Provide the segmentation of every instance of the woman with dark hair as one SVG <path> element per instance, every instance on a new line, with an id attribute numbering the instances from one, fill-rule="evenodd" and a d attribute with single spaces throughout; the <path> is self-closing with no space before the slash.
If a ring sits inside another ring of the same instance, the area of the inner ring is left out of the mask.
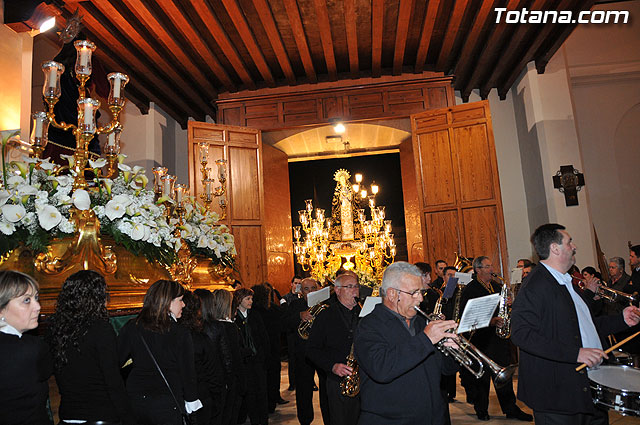
<path id="1" fill-rule="evenodd" d="M 195 369 L 197 377 L 198 397 L 204 408 L 197 410 L 196 415 L 198 424 L 210 425 L 212 418 L 220 416 L 222 405 L 220 398 L 223 394 L 224 382 L 224 375 L 218 351 L 209 337 L 203 333 L 203 328 L 200 310 L 201 306 L 200 298 L 189 291 L 185 291 L 183 301 L 185 305 L 178 323 L 190 330 L 193 341 L 194 349 Z"/>
<path id="2" fill-rule="evenodd" d="M 67 278 L 58 297 L 55 312 L 49 320 L 47 336 L 54 364 L 54 371 L 61 398 L 59 413 L 62 424 L 82 421 L 86 424 L 102 423 L 129 424 L 134 422 L 127 398 L 118 363 L 115 332 L 109 323 L 106 305 L 108 296 L 106 283 L 103 276 L 94 271 L 82 270 Z"/>
<path id="3" fill-rule="evenodd" d="M 184 289 L 178 282 L 164 280 L 159 280 L 150 286 L 145 296 L 142 309 L 137 317 L 128 322 L 122 329 L 118 337 L 118 353 L 121 366 L 131 358 L 133 363 L 126 383 L 126 387 L 135 417 L 139 424 L 150 425 L 182 425 L 182 414 L 190 414 L 201 408 L 202 404 L 197 396 L 197 383 L 195 370 L 193 341 L 188 330 L 177 323 L 182 314 Z"/>
<path id="4" fill-rule="evenodd" d="M 14 271 L 0 271 L 0 424 L 7 425 L 27 424 L 32 425 L 47 425 L 51 424 L 46 407 L 48 395 L 48 386 L 47 381 L 53 371 L 48 349 L 42 338 L 24 333 L 37 327 L 40 310 L 38 299 L 39 285 L 35 280 L 26 274 Z"/>
<path id="5" fill-rule="evenodd" d="M 236 326 L 231 320 L 232 302 L 233 297 L 230 291 L 222 289 L 216 290 L 212 293 L 204 289 L 198 289 L 193 293 L 200 298 L 203 323 L 203 330 L 212 341 L 220 354 L 220 363 L 224 371 L 226 389 L 221 400 L 222 410 L 221 415 L 213 417 L 212 425 L 236 425 L 242 397 L 246 392 L 246 376 L 240 352 L 239 332 Z"/>
<path id="6" fill-rule="evenodd" d="M 270 349 L 269 341 L 264 323 L 259 313 L 251 312 L 253 301 L 253 290 L 245 288 L 240 288 L 233 293 L 237 303 L 235 322 L 239 329 L 242 354 L 247 373 L 247 395 L 243 401 L 239 416 L 239 423 L 243 423 L 247 411 L 252 425 L 264 425 L 268 424 L 267 382 L 265 361 Z"/>

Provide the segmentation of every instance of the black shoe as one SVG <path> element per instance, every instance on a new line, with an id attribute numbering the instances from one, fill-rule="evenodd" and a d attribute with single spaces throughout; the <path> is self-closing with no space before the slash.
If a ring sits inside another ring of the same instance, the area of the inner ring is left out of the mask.
<path id="1" fill-rule="evenodd" d="M 474 403 L 474 402 L 473 398 L 467 395 L 466 398 L 466 403 L 469 404 L 473 405 Z"/>
<path id="2" fill-rule="evenodd" d="M 278 405 L 283 405 L 289 403 L 289 400 L 286 400 L 280 397 L 276 402 Z"/>
<path id="3" fill-rule="evenodd" d="M 518 409 L 508 414 L 505 416 L 509 419 L 516 419 L 522 421 L 529 421 L 529 422 L 533 420 L 533 416 L 522 411 L 522 410 Z"/>
<path id="4" fill-rule="evenodd" d="M 477 416 L 478 420 L 485 421 L 489 421 L 490 419 L 490 415 L 489 417 L 488 413 L 477 413 Z"/>
<path id="5" fill-rule="evenodd" d="M 293 391 L 295 390 L 295 386 L 294 385 L 290 385 L 287 389 L 287 391 Z"/>
<path id="6" fill-rule="evenodd" d="M 449 396 L 448 399 L 448 403 L 452 403 L 456 401 L 454 397 Z"/>
<path id="7" fill-rule="evenodd" d="M 318 391 L 318 389 L 317 385 L 314 384 L 313 387 L 313 391 Z"/>

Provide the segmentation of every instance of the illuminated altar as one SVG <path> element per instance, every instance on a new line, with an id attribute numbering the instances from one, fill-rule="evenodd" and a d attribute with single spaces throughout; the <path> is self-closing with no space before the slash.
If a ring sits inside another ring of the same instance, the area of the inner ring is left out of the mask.
<path id="1" fill-rule="evenodd" d="M 384 268 L 394 260 L 396 249 L 392 231 L 391 220 L 385 220 L 385 207 L 376 205 L 375 197 L 380 188 L 374 183 L 370 184 L 371 194 L 364 188 L 362 174 L 355 174 L 355 183 L 351 183 L 351 175 L 347 170 L 341 169 L 334 174 L 336 185 L 331 205 L 331 217 L 325 217 L 325 211 L 320 208 L 314 209 L 312 200 L 305 200 L 305 209 L 298 212 L 301 225 L 293 228 L 295 240 L 294 249 L 296 260 L 302 267 L 304 271 L 309 271 L 312 277 L 321 282 L 334 279 L 336 272 L 341 268 L 354 271 L 359 275 L 361 283 L 376 288 L 381 280 Z M 365 206 L 369 208 L 370 219 L 367 219 Z"/>

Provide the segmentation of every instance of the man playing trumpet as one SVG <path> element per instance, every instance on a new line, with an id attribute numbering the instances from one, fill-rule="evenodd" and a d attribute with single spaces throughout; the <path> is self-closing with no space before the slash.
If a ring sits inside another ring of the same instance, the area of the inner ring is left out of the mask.
<path id="1" fill-rule="evenodd" d="M 327 377 L 326 381 L 330 420 L 331 425 L 357 425 L 360 409 L 360 400 L 358 395 L 351 397 L 342 394 L 340 382 L 354 372 L 353 367 L 349 365 L 347 359 L 352 349 L 353 337 L 360 310 L 356 300 L 359 293 L 359 287 L 357 275 L 352 272 L 347 272 L 338 276 L 335 280 L 335 292 L 337 299 L 330 307 L 319 314 L 314 322 L 307 346 L 306 355 L 315 365 L 326 373 Z"/>

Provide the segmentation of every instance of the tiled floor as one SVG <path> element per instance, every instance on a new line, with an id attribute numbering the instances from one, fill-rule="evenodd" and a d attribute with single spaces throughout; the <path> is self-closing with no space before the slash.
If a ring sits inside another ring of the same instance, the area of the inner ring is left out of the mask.
<path id="1" fill-rule="evenodd" d="M 283 361 L 282 368 L 281 396 L 291 402 L 278 407 L 273 415 L 270 415 L 270 425 L 297 425 L 295 402 L 295 393 L 288 391 L 287 363 Z M 450 404 L 451 424 L 460 425 L 472 424 L 477 425 L 487 423 L 477 420 L 474 413 L 473 406 L 464 402 L 464 389 L 458 384 L 457 393 L 457 400 Z M 521 425 L 527 422 L 508 419 L 501 414 L 498 401 L 492 388 L 490 395 L 489 412 L 491 419 L 488 423 L 498 423 L 502 425 Z M 614 412 L 609 412 L 610 425 L 640 425 L 640 417 L 623 416 Z M 57 416 L 59 401 L 59 397 L 54 379 L 51 377 L 50 384 L 51 407 L 57 424 L 58 420 Z M 322 425 L 318 397 L 318 392 L 314 392 L 314 404 L 315 418 L 312 425 Z M 518 402 L 519 406 L 526 412 L 531 413 L 530 409 Z M 517 378 L 514 378 L 514 387 L 517 386 Z"/>

